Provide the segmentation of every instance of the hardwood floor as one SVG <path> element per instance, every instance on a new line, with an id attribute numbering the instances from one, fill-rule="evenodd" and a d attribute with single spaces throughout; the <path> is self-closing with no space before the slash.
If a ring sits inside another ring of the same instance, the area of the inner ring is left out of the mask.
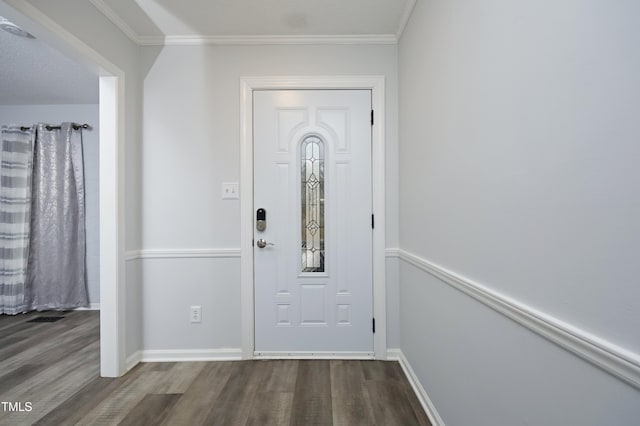
<path id="1" fill-rule="evenodd" d="M 140 364 L 122 378 L 99 378 L 99 314 L 95 311 L 74 311 L 63 313 L 32 313 L 15 316 L 0 315 L 0 425 L 204 425 L 430 425 L 429 421 L 405 377 L 398 363 L 377 361 L 294 360 L 213 362 L 156 363 Z M 65 315 L 64 319 L 51 323 L 27 323 L 36 316 Z"/>

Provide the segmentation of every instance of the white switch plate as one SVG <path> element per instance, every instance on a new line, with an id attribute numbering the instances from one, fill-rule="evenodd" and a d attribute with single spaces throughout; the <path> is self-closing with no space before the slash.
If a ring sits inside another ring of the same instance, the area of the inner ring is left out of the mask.
<path id="1" fill-rule="evenodd" d="M 190 322 L 193 323 L 200 323 L 201 321 L 201 306 L 191 306 L 190 309 Z"/>
<path id="2" fill-rule="evenodd" d="M 239 183 L 235 182 L 231 182 L 233 183 L 222 183 L 222 199 L 239 199 Z"/>

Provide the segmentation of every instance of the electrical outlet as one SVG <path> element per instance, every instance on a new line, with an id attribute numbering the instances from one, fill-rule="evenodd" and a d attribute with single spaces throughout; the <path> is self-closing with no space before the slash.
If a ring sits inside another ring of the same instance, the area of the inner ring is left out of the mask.
<path id="1" fill-rule="evenodd" d="M 201 323 L 201 306 L 191 306 L 190 309 L 190 322 L 193 323 Z"/>

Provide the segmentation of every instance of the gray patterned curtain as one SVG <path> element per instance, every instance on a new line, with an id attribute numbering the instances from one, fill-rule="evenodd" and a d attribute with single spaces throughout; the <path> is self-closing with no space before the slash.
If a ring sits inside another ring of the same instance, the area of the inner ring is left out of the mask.
<path id="1" fill-rule="evenodd" d="M 85 265 L 85 204 L 82 132 L 74 129 L 71 123 L 64 123 L 55 129 L 41 123 L 31 128 L 2 126 L 2 138 L 0 176 L 0 314 L 16 314 L 33 310 L 68 309 L 88 305 Z"/>
<path id="2" fill-rule="evenodd" d="M 40 123 L 37 127 L 37 134 L 34 151 L 32 208 L 28 266 L 25 295 L 25 302 L 30 310 L 67 309 L 88 305 L 85 266 L 85 203 L 82 134 L 80 130 L 74 130 L 71 123 L 62 123 L 60 128 L 48 130 L 45 124 Z"/>
<path id="3" fill-rule="evenodd" d="M 23 130 L 19 127 L 9 127 L 3 126 L 1 130 L 2 138 L 0 174 L 0 313 L 15 314 L 26 311 L 25 296 L 25 287 L 30 235 L 30 220 L 32 181 L 32 165 L 35 128 Z"/>

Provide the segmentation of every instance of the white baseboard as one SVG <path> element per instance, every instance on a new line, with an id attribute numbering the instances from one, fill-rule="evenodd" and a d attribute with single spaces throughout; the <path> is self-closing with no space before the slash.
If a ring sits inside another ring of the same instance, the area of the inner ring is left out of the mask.
<path id="1" fill-rule="evenodd" d="M 340 360 L 370 360 L 374 359 L 374 352 L 309 352 L 307 351 L 291 352 L 259 351 L 255 353 L 253 359 L 324 359 L 333 360 L 331 359 Z"/>
<path id="2" fill-rule="evenodd" d="M 100 310 L 100 303 L 90 303 L 88 307 L 80 307 L 73 309 L 76 310 Z"/>
<path id="3" fill-rule="evenodd" d="M 223 349 L 184 350 L 145 350 L 141 351 L 141 362 L 173 362 L 196 361 L 234 361 L 242 359 L 242 350 L 239 348 L 225 348 Z"/>
<path id="4" fill-rule="evenodd" d="M 411 366 L 409 362 L 404 355 L 401 349 L 387 349 L 387 359 L 399 362 L 401 367 L 413 389 L 417 397 L 433 426 L 445 426 L 444 422 L 438 413 L 433 403 L 427 394 Z"/>
<path id="5" fill-rule="evenodd" d="M 141 362 L 142 356 L 142 351 L 137 351 L 131 355 L 126 359 L 125 364 L 125 371 L 127 372 L 134 368 L 137 364 Z"/>

